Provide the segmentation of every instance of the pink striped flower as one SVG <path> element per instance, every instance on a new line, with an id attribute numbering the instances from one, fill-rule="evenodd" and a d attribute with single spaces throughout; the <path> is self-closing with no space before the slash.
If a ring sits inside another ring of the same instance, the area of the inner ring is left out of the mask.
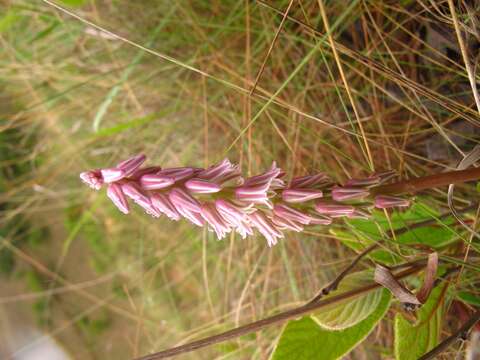
<path id="1" fill-rule="evenodd" d="M 93 170 L 89 171 L 83 172 L 80 175 L 81 180 L 90 187 L 95 190 L 100 190 L 104 182 L 102 177 L 101 170 Z"/>
<path id="2" fill-rule="evenodd" d="M 170 200 L 177 210 L 184 209 L 191 211 L 191 212 L 200 213 L 200 205 L 198 201 L 184 190 L 179 188 L 175 188 L 169 192 L 169 198 Z"/>
<path id="3" fill-rule="evenodd" d="M 127 214 L 129 213 L 129 207 L 128 202 L 122 189 L 122 186 L 116 183 L 113 183 L 108 185 L 107 191 L 107 195 L 122 213 Z"/>
<path id="4" fill-rule="evenodd" d="M 149 174 L 145 174 L 140 178 L 140 182 L 143 189 L 148 190 L 156 190 L 165 188 L 170 186 L 174 184 L 176 182 L 175 181 L 172 177 L 168 177 L 163 175 Z"/>
<path id="5" fill-rule="evenodd" d="M 272 218 L 272 221 L 279 230 L 291 230 L 296 232 L 300 232 L 304 230 L 304 227 L 300 224 L 294 221 L 274 215 Z"/>
<path id="6" fill-rule="evenodd" d="M 380 176 L 374 175 L 366 178 L 356 179 L 350 179 L 346 181 L 345 186 L 348 187 L 352 186 L 361 187 L 369 187 L 374 186 L 380 184 L 381 178 Z"/>
<path id="7" fill-rule="evenodd" d="M 321 202 L 317 202 L 315 205 L 315 210 L 319 213 L 323 215 L 327 215 L 330 217 L 348 216 L 348 215 L 352 214 L 355 210 L 354 206 L 333 203 Z"/>
<path id="8" fill-rule="evenodd" d="M 244 238 L 248 235 L 252 235 L 253 233 L 252 229 L 248 221 L 248 214 L 251 213 L 251 207 L 243 207 L 237 206 L 228 201 L 221 199 L 217 199 L 215 203 L 216 208 L 224 220 L 228 223 Z"/>
<path id="9" fill-rule="evenodd" d="M 233 165 L 228 159 L 224 159 L 223 161 L 216 165 L 214 165 L 205 170 L 199 172 L 196 176 L 200 179 L 208 180 L 215 183 L 222 185 L 227 185 L 227 183 L 231 183 L 234 185 L 239 185 L 243 182 L 238 165 Z"/>
<path id="10" fill-rule="evenodd" d="M 200 214 L 210 226 L 216 234 L 218 239 L 223 239 L 226 235 L 226 234 L 231 232 L 231 228 L 229 225 L 220 214 L 217 210 L 213 204 L 207 204 L 202 205 Z"/>
<path id="11" fill-rule="evenodd" d="M 136 184 L 132 183 L 125 183 L 121 185 L 122 191 L 126 196 L 130 198 L 137 204 L 143 208 L 146 212 L 148 214 L 154 217 L 160 217 L 160 213 L 153 205 L 150 199 Z"/>
<path id="12" fill-rule="evenodd" d="M 133 157 L 119 163 L 116 168 L 121 170 L 124 172 L 124 176 L 127 177 L 133 174 L 143 163 L 146 159 L 146 157 L 143 153 Z"/>
<path id="13" fill-rule="evenodd" d="M 160 193 L 153 193 L 150 198 L 154 207 L 160 212 L 164 214 L 171 219 L 175 221 L 179 221 L 181 217 L 174 205 L 173 205 L 166 194 Z"/>
<path id="14" fill-rule="evenodd" d="M 179 182 L 190 178 L 194 176 L 196 171 L 196 169 L 195 168 L 187 167 L 182 167 L 178 168 L 164 169 L 158 172 L 157 171 L 157 175 L 172 178 L 175 182 Z"/>
<path id="15" fill-rule="evenodd" d="M 284 236 L 283 234 L 275 225 L 265 214 L 264 212 L 258 210 L 248 216 L 253 226 L 258 229 L 261 234 L 267 239 L 267 243 L 269 247 L 277 244 L 279 238 L 283 238 Z"/>
<path id="16" fill-rule="evenodd" d="M 368 196 L 369 192 L 367 189 L 358 187 L 342 187 L 336 186 L 332 188 L 331 193 L 333 200 L 341 202 L 342 201 L 357 200 L 362 199 Z"/>
<path id="17" fill-rule="evenodd" d="M 307 225 L 310 223 L 311 219 L 312 218 L 308 215 L 303 213 L 302 212 L 288 206 L 280 204 L 276 204 L 273 209 L 273 213 L 277 216 L 291 221 L 297 222 L 301 224 Z"/>
<path id="18" fill-rule="evenodd" d="M 300 188 L 314 188 L 323 187 L 331 183 L 328 176 L 322 173 L 319 173 L 314 175 L 309 175 L 300 177 L 296 177 L 291 180 L 289 187 L 293 189 Z"/>
<path id="19" fill-rule="evenodd" d="M 294 203 L 299 203 L 308 201 L 316 199 L 323 197 L 323 191 L 316 189 L 310 189 L 296 188 L 294 189 L 286 189 L 282 191 L 282 198 L 285 202 Z"/>
<path id="20" fill-rule="evenodd" d="M 188 190 L 194 193 L 206 194 L 219 192 L 221 189 L 220 185 L 219 185 L 214 182 L 195 178 L 187 181 L 186 180 L 185 186 Z"/>
<path id="21" fill-rule="evenodd" d="M 401 198 L 392 196 L 376 196 L 374 202 L 375 207 L 383 209 L 395 207 L 406 207 L 410 206 L 410 201 L 406 199 Z"/>

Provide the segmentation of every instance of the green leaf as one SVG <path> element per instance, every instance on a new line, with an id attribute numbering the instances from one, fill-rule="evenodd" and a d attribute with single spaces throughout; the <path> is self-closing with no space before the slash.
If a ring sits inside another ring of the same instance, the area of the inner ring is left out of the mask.
<path id="1" fill-rule="evenodd" d="M 331 360 L 340 358 L 349 352 L 357 345 L 366 338 L 376 325 L 383 317 L 388 309 L 391 297 L 387 290 L 381 289 L 382 297 L 376 308 L 367 318 L 353 326 L 343 330 L 335 331 L 328 330 L 321 327 L 309 316 L 288 323 L 284 330 L 272 355 L 271 360 L 289 360 L 293 359 L 300 360 L 314 359 Z"/>
<path id="2" fill-rule="evenodd" d="M 474 306 L 480 307 L 480 297 L 474 295 L 468 292 L 459 292 L 457 296 L 458 296 L 458 298 L 464 302 Z"/>
<path id="3" fill-rule="evenodd" d="M 326 329 L 337 330 L 341 330 L 355 325 L 369 316 L 377 307 L 381 299 L 382 289 L 378 289 L 358 296 L 352 299 L 347 299 L 341 302 L 333 304 L 314 313 L 312 317 L 320 326 Z M 343 280 L 333 295 L 326 296 L 325 299 L 335 296 L 339 293 L 343 293 L 373 282 L 373 271 L 361 271 L 347 276 Z"/>
<path id="4" fill-rule="evenodd" d="M 397 360 L 413 360 L 417 359 L 437 345 L 441 329 L 442 311 L 443 304 L 442 297 L 442 288 L 437 287 L 432 292 L 427 302 L 421 307 L 417 313 L 417 321 L 413 324 L 404 318 L 401 314 L 397 314 L 394 321 L 395 341 L 395 355 Z"/>
<path id="5" fill-rule="evenodd" d="M 339 239 L 344 244 L 357 251 L 361 251 L 366 247 L 380 240 L 385 239 L 390 236 L 391 230 L 390 224 L 393 229 L 400 229 L 419 222 L 431 219 L 436 219 L 440 214 L 422 203 L 417 202 L 404 212 L 395 212 L 390 215 L 390 222 L 386 219 L 385 213 L 379 210 L 372 211 L 372 219 L 346 219 L 345 222 L 350 227 L 349 231 L 337 229 L 331 230 L 331 233 Z M 454 221 L 452 220 L 443 221 L 439 220 L 430 226 L 418 227 L 395 237 L 398 244 L 403 245 L 422 244 L 437 249 L 445 246 L 451 243 L 457 239 L 458 235 L 449 225 Z M 395 256 L 391 253 L 385 250 L 378 250 L 369 255 L 371 258 L 384 263 L 391 263 L 395 261 Z"/>

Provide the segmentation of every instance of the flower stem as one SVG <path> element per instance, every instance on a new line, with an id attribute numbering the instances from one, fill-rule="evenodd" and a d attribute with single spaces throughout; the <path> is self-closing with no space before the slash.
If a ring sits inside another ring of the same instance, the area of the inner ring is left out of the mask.
<path id="1" fill-rule="evenodd" d="M 459 183 L 480 179 L 480 168 L 471 168 L 464 170 L 459 170 L 453 171 L 416 178 L 391 184 L 383 185 L 371 189 L 371 195 L 398 195 L 406 193 L 415 193 L 420 191 L 449 185 Z"/>

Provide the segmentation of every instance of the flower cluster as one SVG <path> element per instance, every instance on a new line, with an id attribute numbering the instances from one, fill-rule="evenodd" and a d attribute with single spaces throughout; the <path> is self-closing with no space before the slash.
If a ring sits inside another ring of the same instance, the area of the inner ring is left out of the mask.
<path id="1" fill-rule="evenodd" d="M 247 178 L 242 178 L 238 164 L 234 165 L 227 159 L 206 169 L 191 167 L 183 167 L 163 169 L 157 166 L 141 167 L 147 158 L 143 155 L 138 155 L 120 163 L 114 168 L 97 169 L 81 173 L 80 178 L 93 189 L 99 190 L 103 185 L 107 185 L 107 195 L 123 214 L 128 214 L 130 210 L 128 199 L 132 200 L 152 216 L 158 218 L 162 214 L 175 221 L 185 218 L 197 226 L 207 226 L 221 239 L 234 230 L 244 238 L 257 230 L 266 238 L 269 246 L 275 245 L 285 230 L 300 232 L 308 225 L 330 225 L 333 219 L 340 217 L 357 218 L 368 218 L 369 214 L 367 210 L 373 206 L 379 208 L 402 207 L 409 206 L 409 200 L 390 196 L 375 196 L 372 200 L 369 189 L 384 183 L 393 176 L 392 172 L 379 173 L 363 179 L 350 179 L 343 186 L 333 183 L 324 173 L 293 178 L 288 184 L 284 179 L 285 173 L 274 163 L 265 173 Z"/>

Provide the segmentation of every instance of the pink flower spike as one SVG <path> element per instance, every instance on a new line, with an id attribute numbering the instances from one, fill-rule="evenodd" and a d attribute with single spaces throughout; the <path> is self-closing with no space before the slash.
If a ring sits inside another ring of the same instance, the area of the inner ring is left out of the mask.
<path id="1" fill-rule="evenodd" d="M 185 187 L 189 190 L 194 193 L 205 193 L 203 194 L 212 193 L 220 192 L 221 188 L 218 184 L 205 180 L 199 179 L 190 179 L 185 183 Z"/>
<path id="2" fill-rule="evenodd" d="M 307 225 L 309 224 L 311 220 L 310 216 L 290 207 L 289 207 L 285 205 L 278 204 L 274 206 L 273 213 L 278 217 L 297 222 L 302 224 Z"/>
<path id="3" fill-rule="evenodd" d="M 124 161 L 123 161 L 117 165 L 117 168 L 123 170 L 125 174 L 125 177 L 127 177 L 134 173 L 142 164 L 146 159 L 146 156 L 142 154 L 138 154 L 140 155 L 135 156 Z"/>
<path id="4" fill-rule="evenodd" d="M 150 174 L 146 174 L 141 177 L 140 182 L 143 189 L 148 190 L 155 190 L 165 188 L 171 185 L 175 182 L 173 178 L 168 177 L 160 175 Z"/>
<path id="5" fill-rule="evenodd" d="M 249 217 L 252 223 L 260 232 L 267 240 L 267 243 L 269 247 L 277 244 L 279 238 L 283 238 L 284 236 L 282 232 L 276 228 L 276 226 L 272 222 L 262 211 L 259 210 L 249 215 Z"/>
<path id="6" fill-rule="evenodd" d="M 81 180 L 90 187 L 95 190 L 99 190 L 103 184 L 104 183 L 102 175 L 100 170 L 91 170 L 93 171 L 82 172 L 80 175 Z"/>
<path id="7" fill-rule="evenodd" d="M 345 184 L 345 186 L 354 186 L 365 187 L 369 187 L 380 184 L 381 178 L 378 176 L 374 175 L 366 178 L 358 179 L 349 179 Z"/>
<path id="8" fill-rule="evenodd" d="M 346 187 L 341 187 L 335 186 L 331 191 L 331 193 L 333 200 L 338 201 L 342 201 L 355 200 L 364 198 L 369 195 L 369 191 L 364 188 Z"/>
<path id="9" fill-rule="evenodd" d="M 125 177 L 125 173 L 122 169 L 114 168 L 108 168 L 106 169 L 101 169 L 101 174 L 104 182 L 107 183 L 111 183 L 120 180 Z"/>
<path id="10" fill-rule="evenodd" d="M 165 169 L 158 172 L 157 175 L 170 177 L 174 179 L 175 181 L 176 182 L 184 180 L 194 176 L 195 172 L 195 168 L 186 167 L 182 167 L 184 168 L 177 168 Z"/>
<path id="11" fill-rule="evenodd" d="M 201 210 L 200 205 L 196 199 L 183 190 L 178 188 L 174 188 L 169 194 L 169 198 L 177 210 L 180 210 L 180 208 L 190 210 L 188 211 L 199 213 Z"/>
<path id="12" fill-rule="evenodd" d="M 410 201 L 406 199 L 401 198 L 392 196 L 388 196 L 380 195 L 375 197 L 375 199 L 374 203 L 376 208 L 380 208 L 383 209 L 395 207 L 406 207 L 410 206 Z"/>
<path id="13" fill-rule="evenodd" d="M 204 204 L 201 209 L 201 215 L 215 232 L 218 239 L 223 239 L 227 233 L 229 233 L 231 230 L 230 226 L 227 224 L 212 204 Z"/>
<path id="14" fill-rule="evenodd" d="M 177 211 L 173 204 L 170 201 L 166 195 L 161 193 L 153 193 L 150 198 L 152 202 L 152 204 L 159 212 L 163 213 L 169 218 L 172 220 L 177 221 L 181 219 L 180 215 Z"/>
<path id="15" fill-rule="evenodd" d="M 121 185 L 114 183 L 108 185 L 107 191 L 107 195 L 122 213 L 127 214 L 129 213 L 129 207 L 128 202 L 122 190 L 122 189 Z"/>
<path id="16" fill-rule="evenodd" d="M 294 188 L 296 189 L 289 189 L 283 190 L 282 194 L 282 198 L 285 202 L 294 203 L 299 203 L 304 202 L 323 197 L 323 194 L 321 190 L 313 189 L 304 189 L 298 188 L 300 189 Z"/>
<path id="17" fill-rule="evenodd" d="M 347 205 L 327 203 L 321 202 L 317 202 L 315 205 L 315 209 L 318 213 L 328 215 L 331 217 L 335 217 L 346 216 L 353 213 L 355 209 L 353 206 Z"/>

